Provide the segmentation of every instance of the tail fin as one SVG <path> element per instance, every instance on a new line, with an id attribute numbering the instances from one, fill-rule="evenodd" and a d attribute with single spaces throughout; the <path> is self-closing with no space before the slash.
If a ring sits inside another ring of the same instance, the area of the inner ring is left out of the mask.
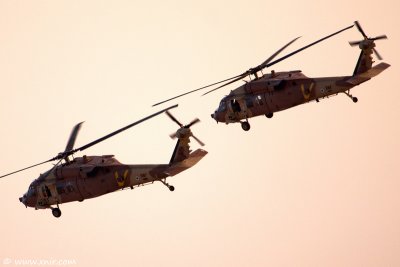
<path id="1" fill-rule="evenodd" d="M 361 49 L 360 55 L 353 73 L 353 76 L 363 73 L 371 69 L 373 63 L 372 56 L 372 48 Z M 375 44 L 372 45 L 375 46 Z"/>
<path id="2" fill-rule="evenodd" d="M 202 146 L 204 146 L 204 143 L 200 141 L 197 137 L 192 134 L 190 127 L 201 121 L 197 118 L 193 120 L 188 124 L 184 126 L 184 125 L 177 120 L 170 112 L 166 111 L 166 115 L 173 121 L 181 127 L 176 132 L 169 136 L 172 138 L 178 138 L 178 140 L 171 158 L 169 165 L 171 166 L 174 164 L 185 161 L 187 159 L 191 156 L 191 152 L 189 144 L 190 142 L 190 137 L 192 137 Z"/>
<path id="3" fill-rule="evenodd" d="M 383 59 L 375 48 L 376 47 L 375 42 L 376 40 L 387 39 L 387 35 L 382 35 L 372 38 L 368 37 L 365 33 L 358 21 L 355 21 L 355 25 L 364 38 L 363 40 L 350 42 L 348 43 L 352 46 L 358 46 L 361 50 L 353 75 L 354 76 L 364 73 L 370 70 L 372 67 L 373 62 L 372 53 L 376 53 L 375 54 L 379 60 Z"/>
<path id="4" fill-rule="evenodd" d="M 193 136 L 189 128 L 185 128 L 183 127 L 178 130 L 176 134 L 178 140 L 171 158 L 169 165 L 170 167 L 164 172 L 169 176 L 173 176 L 185 170 L 190 168 L 199 162 L 208 152 L 202 149 L 198 149 L 192 153 L 189 145 L 190 141 L 189 137 Z"/>
<path id="5" fill-rule="evenodd" d="M 190 142 L 189 138 L 190 134 L 190 129 L 182 128 L 177 131 L 182 130 L 186 130 L 188 133 L 185 134 L 180 137 L 177 142 L 171 158 L 169 164 L 170 166 L 174 163 L 180 162 L 188 158 L 191 152 L 189 144 Z"/>

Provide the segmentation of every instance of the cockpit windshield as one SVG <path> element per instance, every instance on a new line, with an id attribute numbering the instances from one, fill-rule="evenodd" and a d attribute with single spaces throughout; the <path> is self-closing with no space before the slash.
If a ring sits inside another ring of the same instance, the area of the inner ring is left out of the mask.
<path id="1" fill-rule="evenodd" d="M 35 181 L 30 184 L 27 194 L 29 196 L 27 197 L 34 196 L 36 195 L 36 191 L 35 188 L 36 190 L 36 185 Z"/>
<path id="2" fill-rule="evenodd" d="M 220 103 L 219 108 L 218 106 L 218 111 L 221 112 L 225 112 L 226 110 L 226 104 L 225 100 L 222 100 Z"/>

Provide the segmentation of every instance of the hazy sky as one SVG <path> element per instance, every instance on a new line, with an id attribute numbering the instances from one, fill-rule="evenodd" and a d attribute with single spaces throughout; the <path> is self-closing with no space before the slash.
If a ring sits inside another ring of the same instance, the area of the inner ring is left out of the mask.
<path id="1" fill-rule="evenodd" d="M 0 264 L 12 266 L 15 259 L 74 260 L 76 266 L 400 266 L 400 229 L 399 114 L 399 7 L 397 1 L 308 1 L 128 1 L 0 0 L 0 114 L 1 130 L 0 175 L 48 159 L 64 149 L 71 129 L 77 122 L 86 121 L 77 140 L 78 147 L 160 109 L 150 107 L 153 103 L 194 88 L 238 74 L 260 63 L 293 38 L 303 36 L 286 51 L 291 51 L 352 24 L 357 19 L 370 37 L 386 33 L 390 39 L 377 42 L 377 49 L 391 67 L 376 78 L 351 91 L 360 101 L 356 104 L 343 95 L 276 113 L 272 119 L 261 117 L 251 119 L 252 130 L 244 133 L 239 124 L 217 124 L 210 117 L 222 97 L 241 82 L 201 98 L 199 93 L 179 100 L 180 107 L 172 111 L 183 123 L 198 117 L 203 121 L 191 129 L 203 141 L 209 154 L 195 167 L 169 180 L 177 189 L 172 193 L 160 183 L 133 190 L 118 192 L 94 199 L 61 205 L 62 217 L 56 220 L 48 210 L 27 209 L 17 200 L 27 189 L 30 182 L 53 165 L 48 164 L 0 180 L 0 210 L 2 214 L 0 232 Z M 115 154 L 122 163 L 167 163 L 176 143 L 167 136 L 177 128 L 166 116 L 162 115 L 85 151 L 89 155 Z M 358 48 L 349 46 L 348 41 L 359 40 L 362 35 L 354 28 L 272 67 L 275 71 L 300 69 L 309 77 L 348 75 L 352 73 L 359 54 Z"/>

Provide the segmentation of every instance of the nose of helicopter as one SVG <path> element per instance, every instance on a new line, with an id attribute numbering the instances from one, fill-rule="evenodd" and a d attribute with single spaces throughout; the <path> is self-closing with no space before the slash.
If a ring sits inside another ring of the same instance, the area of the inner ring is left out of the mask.
<path id="1" fill-rule="evenodd" d="M 211 119 L 212 117 L 215 121 L 216 119 L 217 124 L 218 123 L 217 116 L 217 111 L 215 111 L 215 112 L 211 114 Z"/>
<path id="2" fill-rule="evenodd" d="M 24 205 L 26 206 L 24 207 L 34 207 L 36 203 L 36 198 L 32 196 L 30 196 L 25 193 L 22 197 L 19 198 L 19 201 Z"/>
<path id="3" fill-rule="evenodd" d="M 19 198 L 19 201 L 22 203 L 26 206 L 27 206 L 26 201 L 26 195 L 24 194 L 23 196 Z"/>
<path id="4" fill-rule="evenodd" d="M 211 118 L 213 118 L 217 123 L 220 122 L 225 122 L 225 121 L 224 117 L 225 118 L 224 114 L 223 114 L 217 110 L 215 112 L 211 114 Z"/>

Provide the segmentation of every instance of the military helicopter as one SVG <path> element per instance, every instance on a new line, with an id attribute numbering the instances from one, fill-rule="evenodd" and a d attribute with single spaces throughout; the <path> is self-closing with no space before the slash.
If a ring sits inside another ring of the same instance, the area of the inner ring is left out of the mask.
<path id="1" fill-rule="evenodd" d="M 32 207 L 36 209 L 51 209 L 53 215 L 57 218 L 61 216 L 60 204 L 75 201 L 79 201 L 100 196 L 114 191 L 130 188 L 130 189 L 159 181 L 168 187 L 170 191 L 174 191 L 174 187 L 166 182 L 166 178 L 177 174 L 195 165 L 206 155 L 207 151 L 201 149 L 191 152 L 189 145 L 191 136 L 202 146 L 205 144 L 192 134 L 190 127 L 199 122 L 197 118 L 186 125 L 181 124 L 168 110 L 178 106 L 174 105 L 133 123 L 96 140 L 78 148 L 73 149 L 76 139 L 82 123 L 77 124 L 72 130 L 65 150 L 53 158 L 2 176 L 0 178 L 52 161 L 58 160 L 54 167 L 42 174 L 30 184 L 28 191 L 18 199 L 27 207 Z M 73 157 L 74 152 L 82 151 L 111 137 L 164 112 L 181 127 L 170 138 L 178 138 L 176 145 L 169 163 L 165 164 L 137 165 L 126 165 L 119 162 L 113 155 Z"/>
<path id="2" fill-rule="evenodd" d="M 247 131 L 250 129 L 249 118 L 257 116 L 264 115 L 268 118 L 272 118 L 274 113 L 291 108 L 295 106 L 313 101 L 319 102 L 320 99 L 326 98 L 339 93 L 343 93 L 349 97 L 355 103 L 359 100 L 350 94 L 350 89 L 374 77 L 390 66 L 388 63 L 381 63 L 373 67 L 372 53 L 375 53 L 378 59 L 382 61 L 382 58 L 375 48 L 375 40 L 387 39 L 386 35 L 370 38 L 366 35 L 358 21 L 353 22 L 364 38 L 360 41 L 350 42 L 351 47 L 358 45 L 361 50 L 355 69 L 352 76 L 310 78 L 304 75 L 300 70 L 280 72 L 271 71 L 271 73 L 263 74 L 262 70 L 272 66 L 316 44 L 353 27 L 352 25 L 316 41 L 276 60 L 272 61 L 277 55 L 299 38 L 295 38 L 276 52 L 261 64 L 240 74 L 224 80 L 210 84 L 194 90 L 190 91 L 153 105 L 155 106 L 188 94 L 222 83 L 223 84 L 203 94 L 204 95 L 208 94 L 216 90 L 243 79 L 249 75 L 250 81 L 233 90 L 221 100 L 219 106 L 211 116 L 214 119 L 218 122 L 223 122 L 227 124 L 240 122 L 243 130 Z M 262 76 L 257 75 L 260 71 Z"/>

